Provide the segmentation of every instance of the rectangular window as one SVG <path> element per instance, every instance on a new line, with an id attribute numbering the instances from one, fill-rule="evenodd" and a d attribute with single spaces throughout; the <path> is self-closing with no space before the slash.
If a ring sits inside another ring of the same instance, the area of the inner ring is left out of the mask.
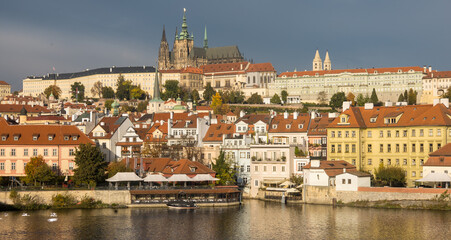
<path id="1" fill-rule="evenodd" d="M 267 170 L 267 166 L 264 166 L 263 171 L 266 172 Z"/>
<path id="2" fill-rule="evenodd" d="M 352 131 L 352 136 L 353 138 L 356 137 L 356 131 Z"/>
<path id="3" fill-rule="evenodd" d="M 383 151 L 383 144 L 380 144 L 380 153 L 384 152 Z"/>
<path id="4" fill-rule="evenodd" d="M 349 136 L 349 131 L 345 131 L 345 137 L 348 138 Z"/>
<path id="5" fill-rule="evenodd" d="M 391 165 L 391 159 L 388 159 L 387 161 L 387 165 Z"/>
<path id="6" fill-rule="evenodd" d="M 437 136 L 441 136 L 441 129 L 437 129 Z"/>
<path id="7" fill-rule="evenodd" d="M 424 144 L 421 143 L 420 146 L 420 152 L 424 152 Z"/>
<path id="8" fill-rule="evenodd" d="M 331 138 L 334 138 L 335 136 L 335 131 L 331 131 Z M 451 135 L 451 130 L 450 132 L 450 137 Z"/>
<path id="9" fill-rule="evenodd" d="M 403 137 L 407 137 L 407 130 L 403 130 Z"/>
<path id="10" fill-rule="evenodd" d="M 431 142 L 429 145 L 429 152 L 433 152 L 433 145 Z"/>
<path id="11" fill-rule="evenodd" d="M 411 175 L 412 177 L 416 177 L 416 171 L 412 171 Z"/>
<path id="12" fill-rule="evenodd" d="M 250 172 L 250 165 L 247 165 L 247 172 Z"/>
<path id="13" fill-rule="evenodd" d="M 257 188 L 259 184 L 258 180 L 254 180 L 256 181 L 254 183 Z"/>
<path id="14" fill-rule="evenodd" d="M 420 159 L 420 166 L 423 166 L 424 164 L 424 159 Z"/>
<path id="15" fill-rule="evenodd" d="M 338 136 L 336 136 L 340 138 L 342 136 L 341 131 L 338 131 Z"/>
<path id="16" fill-rule="evenodd" d="M 273 166 L 273 172 L 276 172 L 276 166 Z"/>
<path id="17" fill-rule="evenodd" d="M 74 156 L 74 149 L 69 149 L 69 156 Z"/>
<path id="18" fill-rule="evenodd" d="M 355 167 L 356 163 L 356 159 L 352 159 L 352 163 Z"/>
<path id="19" fill-rule="evenodd" d="M 23 154 L 24 156 L 28 156 L 28 149 L 24 149 L 24 153 Z"/>
<path id="20" fill-rule="evenodd" d="M 371 153 L 372 151 L 372 144 L 368 144 L 368 153 Z"/>
<path id="21" fill-rule="evenodd" d="M 412 159 L 411 161 L 411 165 L 414 166 L 416 166 L 416 159 Z"/>
<path id="22" fill-rule="evenodd" d="M 351 184 L 351 179 L 348 179 L 348 184 Z"/>
<path id="23" fill-rule="evenodd" d="M 422 129 L 420 129 L 419 136 L 422 137 L 424 136 L 424 130 Z"/>
<path id="24" fill-rule="evenodd" d="M 380 134 L 381 139 L 383 136 L 383 131 L 381 129 Z"/>
<path id="25" fill-rule="evenodd" d="M 368 159 L 368 165 L 372 165 L 372 159 Z"/>
<path id="26" fill-rule="evenodd" d="M 368 131 L 367 136 L 368 134 L 368 138 L 371 138 L 372 136 L 372 131 Z M 450 130 L 450 134 L 451 136 L 451 132 Z"/>
<path id="27" fill-rule="evenodd" d="M 33 156 L 37 156 L 38 154 L 38 150 L 37 149 L 33 149 Z"/>
<path id="28" fill-rule="evenodd" d="M 352 144 L 352 153 L 355 153 L 356 151 L 356 145 L 354 144 Z"/>
<path id="29" fill-rule="evenodd" d="M 389 129 L 387 132 L 387 137 L 391 137 L 391 131 Z"/>
<path id="30" fill-rule="evenodd" d="M 14 162 L 12 163 L 11 164 L 11 170 L 16 170 L 16 163 Z"/>
<path id="31" fill-rule="evenodd" d="M 395 132 L 395 137 L 399 137 L 400 136 L 400 132 L 401 131 L 397 130 Z"/>
<path id="32" fill-rule="evenodd" d="M 11 149 L 11 156 L 16 156 L 16 149 Z"/>
<path id="33" fill-rule="evenodd" d="M 346 179 L 342 179 L 342 184 L 346 184 Z"/>
<path id="34" fill-rule="evenodd" d="M 403 159 L 403 165 L 407 165 L 407 159 Z"/>
<path id="35" fill-rule="evenodd" d="M 335 146 L 333 143 L 331 146 L 331 153 L 335 153 Z"/>
<path id="36" fill-rule="evenodd" d="M 5 164 L 6 163 L 2 162 L 0 164 L 0 170 L 5 170 Z"/>
<path id="37" fill-rule="evenodd" d="M 102 148 L 105 149 L 106 149 L 106 143 L 102 143 Z"/>
<path id="38" fill-rule="evenodd" d="M 437 144 L 437 150 L 439 150 L 442 146 L 442 144 L 438 143 Z"/>
<path id="39" fill-rule="evenodd" d="M 337 147 L 337 152 L 340 153 L 341 153 L 342 148 L 341 150 L 341 144 L 338 144 Z"/>
<path id="40" fill-rule="evenodd" d="M 398 159 L 396 159 L 396 165 L 399 166 L 400 164 L 400 160 Z"/>
<path id="41" fill-rule="evenodd" d="M 5 156 L 5 149 L 0 149 L 0 156 Z"/>
<path id="42" fill-rule="evenodd" d="M 52 152 L 53 156 L 57 156 L 57 149 L 53 149 L 53 154 Z"/>
<path id="43" fill-rule="evenodd" d="M 57 163 L 52 163 L 52 170 L 55 171 L 58 169 Z"/>
<path id="44" fill-rule="evenodd" d="M 415 130 L 412 130 L 412 137 L 415 137 L 416 135 L 416 134 Z"/>
<path id="45" fill-rule="evenodd" d="M 407 144 L 403 144 L 403 152 L 407 152 Z"/>
<path id="46" fill-rule="evenodd" d="M 345 153 L 349 153 L 349 144 L 345 144 Z"/>
<path id="47" fill-rule="evenodd" d="M 396 144 L 396 149 L 395 150 L 396 152 L 400 152 L 400 145 L 398 144 Z"/>
<path id="48" fill-rule="evenodd" d="M 380 164 L 384 165 L 382 164 L 384 164 L 384 160 L 382 159 L 380 159 Z"/>
<path id="49" fill-rule="evenodd" d="M 69 170 L 73 170 L 74 168 L 74 163 L 73 162 L 69 162 Z"/>
<path id="50" fill-rule="evenodd" d="M 412 152 L 415 152 L 416 150 L 416 144 L 412 144 Z"/>
<path id="51" fill-rule="evenodd" d="M 387 152 L 389 152 L 390 154 L 391 150 L 391 144 L 387 144 Z"/>
<path id="52" fill-rule="evenodd" d="M 48 149 L 44 149 L 44 156 L 48 156 Z"/>
<path id="53" fill-rule="evenodd" d="M 282 166 L 282 172 L 285 172 L 285 166 Z"/>
<path id="54" fill-rule="evenodd" d="M 247 158 L 250 159 L 250 152 L 247 152 Z"/>
<path id="55" fill-rule="evenodd" d="M 255 172 L 258 172 L 258 166 L 255 166 L 254 169 Z"/>
<path id="56" fill-rule="evenodd" d="M 433 135 L 433 129 L 429 129 L 429 137 L 432 137 Z"/>

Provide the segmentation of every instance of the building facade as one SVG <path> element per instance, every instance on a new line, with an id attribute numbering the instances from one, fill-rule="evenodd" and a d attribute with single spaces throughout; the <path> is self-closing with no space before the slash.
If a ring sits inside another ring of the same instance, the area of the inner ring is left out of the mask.
<path id="1" fill-rule="evenodd" d="M 421 99 L 421 103 L 432 104 L 434 99 L 438 99 L 442 97 L 446 93 L 448 88 L 451 87 L 451 71 L 442 71 L 438 72 L 429 71 L 423 78 L 423 91 Z"/>
<path id="2" fill-rule="evenodd" d="M 1 100 L 5 97 L 11 94 L 11 85 L 7 83 L 4 81 L 0 81 L 0 100 Z"/>

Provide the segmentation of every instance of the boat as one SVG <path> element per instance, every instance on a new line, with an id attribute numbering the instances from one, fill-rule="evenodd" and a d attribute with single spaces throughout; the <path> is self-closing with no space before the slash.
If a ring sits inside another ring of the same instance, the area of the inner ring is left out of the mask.
<path id="1" fill-rule="evenodd" d="M 198 208 L 197 204 L 195 202 L 191 201 L 179 201 L 175 202 L 167 203 L 167 206 L 171 209 L 194 209 Z"/>

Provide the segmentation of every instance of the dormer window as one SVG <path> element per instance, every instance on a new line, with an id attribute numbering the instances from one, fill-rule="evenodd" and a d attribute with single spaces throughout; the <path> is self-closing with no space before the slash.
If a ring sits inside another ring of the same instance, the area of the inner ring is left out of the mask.
<path id="1" fill-rule="evenodd" d="M 286 124 L 286 128 L 289 129 L 291 128 L 291 125 L 290 124 Z"/>
<path id="2" fill-rule="evenodd" d="M 64 136 L 64 140 L 67 141 L 69 140 L 69 136 L 65 135 L 67 136 Z"/>
<path id="3" fill-rule="evenodd" d="M 304 128 L 303 127 L 303 124 L 299 124 L 298 127 L 300 129 Z"/>
<path id="4" fill-rule="evenodd" d="M 272 127 L 274 129 L 278 128 L 277 127 L 277 124 L 273 124 Z"/>
<path id="5" fill-rule="evenodd" d="M 190 170 L 191 172 L 195 172 L 196 168 L 197 167 L 190 167 Z"/>
<path id="6" fill-rule="evenodd" d="M 3 135 L 5 136 L 2 136 L 1 140 L 2 138 L 2 141 L 6 141 L 7 137 L 8 136 Z"/>
<path id="7" fill-rule="evenodd" d="M 15 140 L 13 141 L 18 141 L 21 135 L 19 134 L 16 135 L 15 134 L 13 139 Z"/>
<path id="8" fill-rule="evenodd" d="M 78 138 L 77 134 L 76 136 L 75 134 L 73 137 L 72 135 L 72 140 L 76 141 Z"/>
<path id="9" fill-rule="evenodd" d="M 38 135 L 35 135 L 32 137 L 33 141 L 37 141 L 38 139 Z"/>
<path id="10" fill-rule="evenodd" d="M 49 141 L 52 141 L 54 137 L 53 135 L 49 135 L 48 138 Z"/>

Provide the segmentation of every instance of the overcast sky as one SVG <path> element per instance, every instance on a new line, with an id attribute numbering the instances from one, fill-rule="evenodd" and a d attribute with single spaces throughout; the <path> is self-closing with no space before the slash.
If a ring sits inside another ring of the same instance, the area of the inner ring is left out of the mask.
<path id="1" fill-rule="evenodd" d="M 237 45 L 246 58 L 259 62 L 272 62 L 278 72 L 298 70 L 310 70 L 315 52 L 318 48 L 324 61 L 325 50 L 329 50 L 333 69 L 373 67 L 416 66 L 430 65 L 439 71 L 450 70 L 451 42 L 451 0 L 429 1 L 405 0 L 321 0 L 309 1 L 293 0 L 288 1 L 262 0 L 228 0 L 224 1 L 202 0 L 106 1 L 61 1 L 32 0 L 28 1 L 1 1 L 0 6 L 0 79 L 11 84 L 13 91 L 22 89 L 22 80 L 27 76 L 51 73 L 54 66 L 57 73 L 74 72 L 101 67 L 155 65 L 164 24 L 171 49 L 174 38 L 175 27 L 181 28 L 183 8 L 187 9 L 188 31 L 194 34 L 196 47 L 202 45 L 204 28 L 207 24 L 209 47 Z"/>

